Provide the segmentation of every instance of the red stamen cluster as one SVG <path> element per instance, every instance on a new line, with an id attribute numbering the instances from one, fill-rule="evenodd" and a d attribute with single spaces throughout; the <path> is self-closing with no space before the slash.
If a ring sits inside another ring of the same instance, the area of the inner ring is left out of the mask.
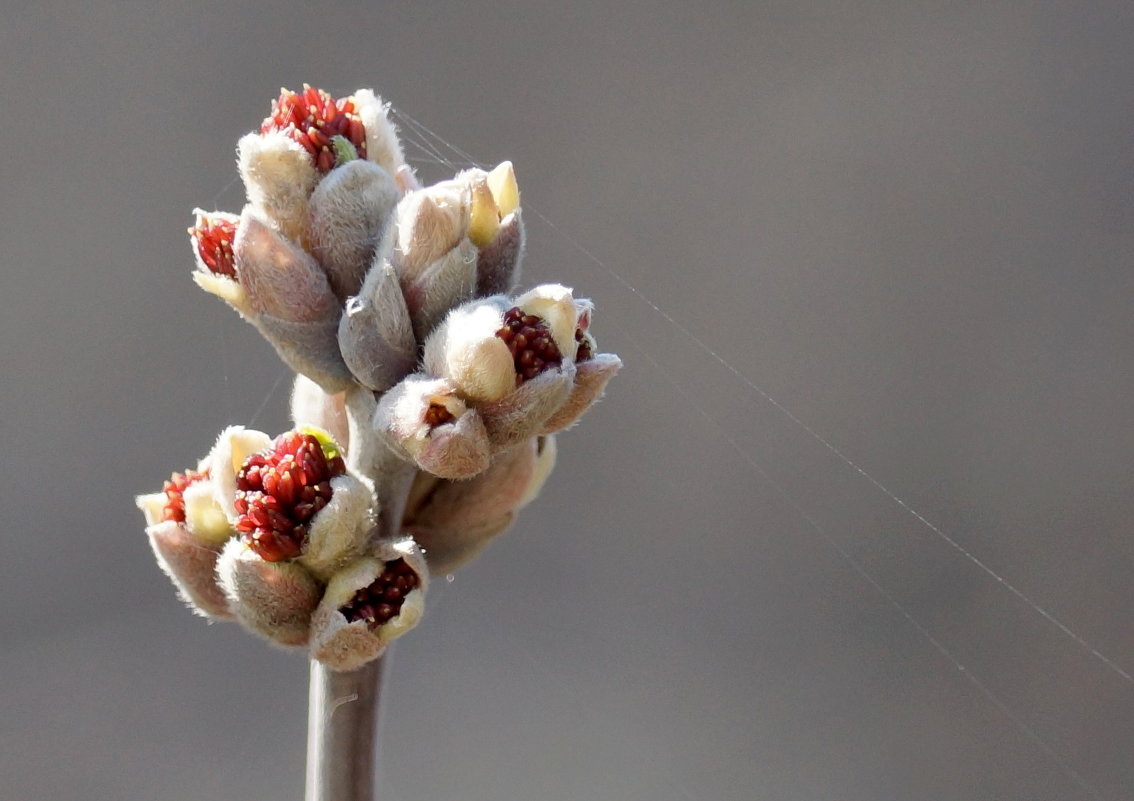
<path id="1" fill-rule="evenodd" d="M 514 359 L 514 364 L 517 375 L 517 386 L 546 370 L 561 363 L 562 355 L 552 337 L 550 328 L 542 318 L 535 315 L 526 314 L 518 307 L 513 307 L 504 313 L 504 326 L 494 334 L 507 344 Z"/>
<path id="2" fill-rule="evenodd" d="M 235 279 L 236 273 L 234 261 L 233 244 L 239 219 L 236 215 L 220 212 L 215 212 L 210 214 L 198 213 L 196 225 L 188 230 L 203 264 L 213 273 Z"/>
<path id="3" fill-rule="evenodd" d="M 163 483 L 163 491 L 167 498 L 167 502 L 163 509 L 162 520 L 184 523 L 186 519 L 183 492 L 191 484 L 208 478 L 208 470 L 200 472 L 188 469 L 184 474 L 174 472 L 169 480 Z"/>
<path id="4" fill-rule="evenodd" d="M 305 148 L 312 156 L 319 172 L 328 173 L 335 165 L 335 155 L 331 147 L 332 136 L 341 135 L 351 142 L 361 158 L 366 158 L 366 134 L 364 126 L 357 112 L 353 98 L 334 99 L 327 92 L 305 85 L 302 94 L 283 89 L 278 100 L 273 101 L 271 115 L 262 122 L 261 134 L 280 130 Z"/>
<path id="5" fill-rule="evenodd" d="M 577 347 L 576 346 L 575 363 L 586 361 L 594 356 L 590 340 L 584 334 L 583 329 L 576 329 L 574 337 Z"/>
<path id="6" fill-rule="evenodd" d="M 376 629 L 398 615 L 407 595 L 420 584 L 419 577 L 403 559 L 397 559 L 386 563 L 383 571 L 376 580 L 366 587 L 357 591 L 351 600 L 339 610 L 349 622 L 364 620 L 371 631 Z"/>
<path id="7" fill-rule="evenodd" d="M 318 440 L 309 434 L 293 431 L 279 436 L 268 449 L 248 458 L 236 478 L 235 508 L 240 516 L 235 525 L 236 530 L 242 533 L 244 542 L 265 560 L 274 562 L 299 557 L 305 543 L 311 519 L 327 504 L 333 493 L 329 480 L 346 472 L 341 456 L 328 460 Z"/>
<path id="8" fill-rule="evenodd" d="M 432 428 L 451 422 L 456 418 L 443 404 L 431 403 L 424 415 L 423 422 Z"/>

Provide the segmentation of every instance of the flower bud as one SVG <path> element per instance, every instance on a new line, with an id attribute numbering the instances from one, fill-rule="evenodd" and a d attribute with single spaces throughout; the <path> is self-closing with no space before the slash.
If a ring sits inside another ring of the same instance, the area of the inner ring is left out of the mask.
<path id="1" fill-rule="evenodd" d="M 335 444 L 325 432 L 308 429 L 284 433 L 274 440 L 269 447 L 248 457 L 237 475 L 233 506 L 237 515 L 234 526 L 247 546 L 265 561 L 276 562 L 297 559 L 318 578 L 323 578 L 360 553 L 373 525 L 374 501 L 372 488 L 348 473 Z"/>
<path id="2" fill-rule="evenodd" d="M 557 339 L 572 344 L 576 310 L 567 288 L 548 284 L 523 295 L 509 309 L 507 300 L 498 296 L 469 303 L 452 311 L 426 341 L 423 364 L 429 373 L 450 379 L 460 394 L 476 404 L 483 418 L 490 440 L 496 448 L 507 448 L 533 435 L 565 400 L 575 374 L 572 359 L 564 356 Z"/>
<path id="3" fill-rule="evenodd" d="M 487 174 L 487 183 L 495 202 L 501 220 L 520 207 L 520 195 L 517 182 L 512 163 L 508 161 L 504 161 Z"/>
<path id="4" fill-rule="evenodd" d="M 320 586 L 311 574 L 298 563 L 288 562 L 273 563 L 264 560 L 239 540 L 233 539 L 226 544 L 217 563 L 217 577 L 230 609 L 239 622 L 252 631 L 278 644 L 286 646 L 302 646 L 308 642 L 312 612 L 320 601 Z"/>
<path id="5" fill-rule="evenodd" d="M 331 576 L 321 601 L 312 616 L 311 656 L 333 670 L 344 671 L 356 669 L 380 656 L 390 642 L 416 625 L 424 609 L 424 594 L 428 583 L 427 570 L 420 552 L 412 539 L 379 543 L 374 555 L 358 559 Z"/>
<path id="6" fill-rule="evenodd" d="M 467 406 L 447 381 L 414 375 L 408 377 L 383 396 L 374 415 L 374 426 L 396 451 L 433 475 L 454 479 L 468 478 L 486 470 L 490 460 L 490 446 L 483 422 L 477 411 Z"/>
<path id="7" fill-rule="evenodd" d="M 236 234 L 234 245 L 236 270 L 251 313 L 247 318 L 274 347 L 281 359 L 293 369 L 310 377 L 329 393 L 339 391 L 353 384 L 353 378 L 340 353 L 337 335 L 341 309 L 324 273 L 311 256 L 270 228 L 252 207 L 246 207 Z"/>
<path id="8" fill-rule="evenodd" d="M 400 194 L 390 173 L 369 161 L 355 160 L 332 171 L 315 189 L 310 201 L 311 222 L 310 233 L 311 250 L 326 274 L 333 291 L 340 301 L 358 293 L 367 272 L 381 252 L 383 243 L 393 246 L 389 235 L 394 211 Z"/>
<path id="9" fill-rule="evenodd" d="M 384 391 L 414 370 L 417 359 L 417 346 L 406 302 L 393 268 L 384 261 L 372 267 L 358 295 L 348 301 L 338 327 L 338 341 L 343 360 L 359 383 L 375 391 Z"/>
<path id="10" fill-rule="evenodd" d="M 491 243 L 499 227 L 500 219 L 500 212 L 488 183 L 487 176 L 478 170 L 479 174 L 469 174 L 469 220 L 467 236 L 471 242 L 479 248 L 483 247 Z"/>
<path id="11" fill-rule="evenodd" d="M 208 466 L 204 461 L 196 469 L 174 474 L 164 483 L 162 492 L 139 496 L 136 500 L 146 519 L 146 532 L 160 567 L 172 580 L 180 597 L 195 613 L 212 618 L 231 618 L 224 597 L 215 582 L 215 565 L 221 544 L 236 534 L 213 498 Z"/>
<path id="12" fill-rule="evenodd" d="M 467 186 L 456 181 L 449 181 L 408 193 L 400 202 L 396 210 L 397 230 L 393 262 L 403 282 L 414 282 L 425 269 L 454 248 L 466 235 L 469 223 L 469 191 Z"/>
<path id="13" fill-rule="evenodd" d="M 550 333 L 559 351 L 563 354 L 570 355 L 574 353 L 574 337 L 577 319 L 577 308 L 571 289 L 558 284 L 544 284 L 534 288 L 516 298 L 515 305 L 527 315 L 539 316 Z"/>

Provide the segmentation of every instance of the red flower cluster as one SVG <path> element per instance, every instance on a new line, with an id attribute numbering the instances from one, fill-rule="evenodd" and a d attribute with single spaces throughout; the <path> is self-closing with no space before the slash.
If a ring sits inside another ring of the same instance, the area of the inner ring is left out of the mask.
<path id="1" fill-rule="evenodd" d="M 172 521 L 183 524 L 186 520 L 185 507 L 183 493 L 190 484 L 208 478 L 208 469 L 202 472 L 188 470 L 184 473 L 172 473 L 170 480 L 163 483 L 163 490 L 168 501 L 163 508 L 162 522 Z"/>
<path id="2" fill-rule="evenodd" d="M 419 577 L 403 559 L 397 559 L 386 563 L 383 572 L 368 586 L 357 591 L 352 599 L 338 611 L 350 622 L 364 620 L 372 631 L 398 615 L 407 595 L 419 586 Z"/>
<path id="3" fill-rule="evenodd" d="M 235 524 L 236 530 L 242 533 L 244 542 L 264 560 L 274 562 L 295 558 L 301 554 L 312 518 L 327 504 L 333 494 L 330 478 L 345 473 L 345 466 L 340 455 L 328 459 L 318 439 L 310 434 L 294 431 L 278 436 L 269 448 L 248 458 L 237 475 L 234 505 L 239 516 Z"/>
<path id="4" fill-rule="evenodd" d="M 494 334 L 506 343 L 513 356 L 517 376 L 516 380 L 517 386 L 553 366 L 558 366 L 562 360 L 562 355 L 552 336 L 550 328 L 541 317 L 524 313 L 520 307 L 516 306 L 504 313 L 504 326 Z"/>
<path id="5" fill-rule="evenodd" d="M 366 132 L 352 98 L 334 99 L 324 91 L 305 85 L 302 94 L 283 89 L 278 100 L 273 101 L 271 114 L 261 124 L 261 134 L 280 130 L 305 148 L 312 156 L 319 172 L 328 173 L 335 165 L 335 157 L 330 141 L 335 135 L 343 136 L 353 144 L 360 158 L 366 158 Z"/>
<path id="6" fill-rule="evenodd" d="M 235 279 L 236 275 L 234 261 L 233 244 L 239 220 L 238 216 L 221 212 L 205 213 L 198 212 L 196 225 L 188 230 L 203 264 L 213 273 Z"/>

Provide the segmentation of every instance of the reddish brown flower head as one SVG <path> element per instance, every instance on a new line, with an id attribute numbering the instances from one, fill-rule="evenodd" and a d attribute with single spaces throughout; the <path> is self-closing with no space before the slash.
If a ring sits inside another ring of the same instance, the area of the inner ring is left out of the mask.
<path id="1" fill-rule="evenodd" d="M 320 173 L 329 172 L 336 164 L 331 140 L 335 135 L 343 136 L 354 146 L 360 158 L 366 158 L 366 131 L 356 109 L 353 97 L 334 99 L 327 92 L 305 85 L 302 94 L 283 89 L 278 100 L 273 101 L 271 114 L 261 124 L 261 134 L 280 130 L 309 151 Z"/>
<path id="2" fill-rule="evenodd" d="M 293 430 L 278 437 L 269 448 L 248 458 L 237 475 L 234 505 L 239 516 L 235 524 L 236 530 L 242 533 L 244 542 L 266 561 L 281 561 L 299 556 L 305 543 L 311 519 L 327 504 L 333 493 L 329 479 L 346 472 L 341 455 L 328 459 L 317 437 Z"/>
<path id="3" fill-rule="evenodd" d="M 420 580 L 414 570 L 401 558 L 386 563 L 383 572 L 369 585 L 357 591 L 352 599 L 338 611 L 350 622 L 364 620 L 370 629 L 374 630 L 388 622 L 399 613 L 407 595 L 420 585 Z"/>
<path id="4" fill-rule="evenodd" d="M 239 216 L 222 212 L 214 212 L 210 213 L 198 212 L 196 224 L 188 230 L 201 261 L 212 273 L 236 279 L 233 249 L 233 242 L 239 220 Z"/>
<path id="5" fill-rule="evenodd" d="M 186 488 L 191 484 L 208 478 L 208 470 L 200 472 L 188 469 L 184 474 L 180 473 L 172 473 L 170 480 L 163 483 L 163 491 L 167 498 L 167 502 L 162 511 L 162 522 L 172 521 L 183 524 L 186 520 L 185 504 L 183 494 Z"/>
<path id="6" fill-rule="evenodd" d="M 504 313 L 504 326 L 497 331 L 495 335 L 507 344 L 514 360 L 517 386 L 534 377 L 545 370 L 560 364 L 562 360 L 562 355 L 553 338 L 551 329 L 541 317 L 525 313 L 520 307 L 515 306 Z"/>

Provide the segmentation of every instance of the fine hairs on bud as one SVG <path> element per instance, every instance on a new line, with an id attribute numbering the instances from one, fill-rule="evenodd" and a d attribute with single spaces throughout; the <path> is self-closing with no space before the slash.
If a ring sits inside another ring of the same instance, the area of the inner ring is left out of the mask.
<path id="1" fill-rule="evenodd" d="M 247 206 L 242 214 L 234 245 L 238 273 L 253 311 L 291 322 L 314 322 L 337 314 L 338 302 L 331 290 L 327 277 L 312 256 L 274 231 L 252 206 Z"/>
<path id="2" fill-rule="evenodd" d="M 341 302 L 358 292 L 368 270 L 376 258 L 385 256 L 377 250 L 384 242 L 392 247 L 388 231 L 393 222 L 393 211 L 399 197 L 399 192 L 390 173 L 372 162 L 355 159 L 334 170 L 318 184 L 310 200 L 310 238 L 312 251 L 324 270 L 334 293 Z"/>
<path id="3" fill-rule="evenodd" d="M 501 298 L 490 298 L 461 306 L 451 312 L 426 341 L 423 360 L 427 372 L 433 375 L 450 378 L 466 396 L 476 401 L 489 401 L 501 399 L 515 388 L 515 373 L 512 356 L 507 347 L 494 333 L 503 325 L 503 309 L 505 301 Z"/>
<path id="4" fill-rule="evenodd" d="M 226 544 L 217 563 L 217 577 L 232 612 L 245 627 L 279 645 L 288 646 L 303 646 L 309 639 L 311 613 L 319 602 L 320 588 L 313 576 L 299 564 L 291 562 L 267 562 L 258 556 L 239 540 L 233 539 Z"/>
<path id="5" fill-rule="evenodd" d="M 362 554 L 374 524 L 377 509 L 372 488 L 364 481 L 349 473 L 330 478 L 333 495 L 327 505 L 312 518 L 306 544 L 298 561 L 318 579 L 325 581 L 340 567 Z"/>
<path id="6" fill-rule="evenodd" d="M 451 309 L 473 297 L 477 282 L 477 249 L 468 239 L 464 239 L 434 263 L 423 270 L 419 277 L 406 290 L 406 299 L 412 314 L 414 332 L 419 340 L 424 340 Z"/>
<path id="7" fill-rule="evenodd" d="M 392 266 L 384 261 L 371 268 L 358 295 L 348 300 L 338 327 L 338 341 L 342 356 L 358 383 L 375 391 L 387 390 L 413 371 L 417 358 L 417 345 L 408 308 Z"/>
<path id="8" fill-rule="evenodd" d="M 318 179 L 318 173 L 306 150 L 283 132 L 271 132 L 265 134 L 253 133 L 242 137 L 238 145 L 238 167 L 250 202 L 258 209 L 286 236 L 301 243 L 306 238 L 308 221 L 308 200 Z"/>
<path id="9" fill-rule="evenodd" d="M 502 220 L 494 240 L 479 251 L 476 265 L 477 282 L 476 295 L 483 296 L 512 293 L 519 279 L 524 243 L 524 228 L 521 220 L 520 209 L 517 209 Z"/>
<path id="10" fill-rule="evenodd" d="M 390 104 L 385 102 L 370 89 L 363 89 L 355 92 L 353 96 L 357 112 L 366 131 L 367 158 L 381 167 L 392 175 L 396 175 L 402 170 L 408 170 L 395 126 L 389 119 Z"/>
<path id="11" fill-rule="evenodd" d="M 218 549 L 201 542 L 189 532 L 187 528 L 172 521 L 168 521 L 148 527 L 146 531 L 152 548 L 159 565 L 176 586 L 179 596 L 195 613 L 208 618 L 225 619 L 232 617 L 226 598 L 215 579 Z"/>

